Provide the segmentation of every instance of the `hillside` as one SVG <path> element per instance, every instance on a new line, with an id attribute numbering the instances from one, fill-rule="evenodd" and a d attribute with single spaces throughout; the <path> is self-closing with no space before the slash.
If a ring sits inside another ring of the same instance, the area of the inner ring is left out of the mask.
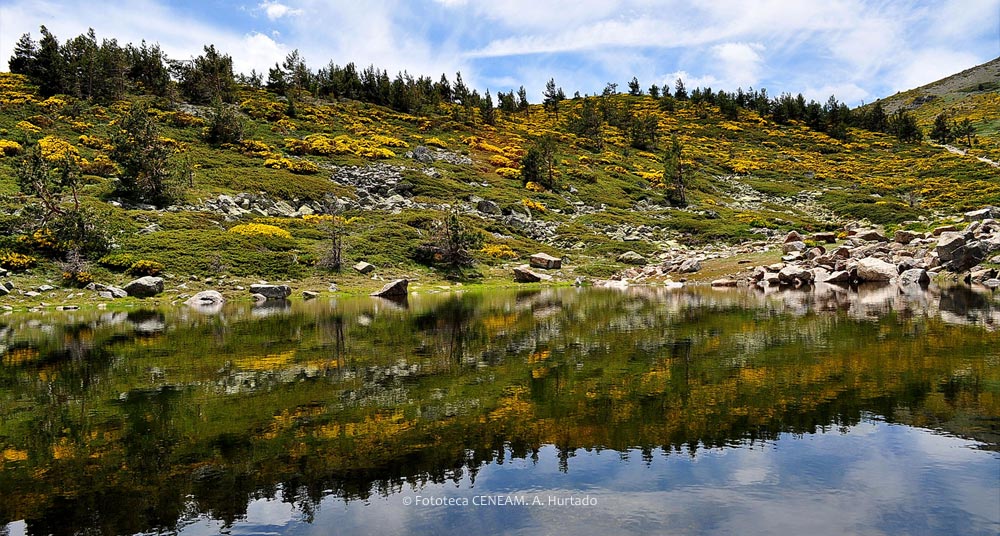
<path id="1" fill-rule="evenodd" d="M 1000 162 L 1000 75 L 1000 57 L 988 62 L 926 85 L 890 96 L 880 101 L 888 114 L 900 109 L 911 112 L 926 132 L 930 132 L 935 119 L 940 114 L 945 114 L 952 121 L 970 120 L 978 138 L 969 153 Z"/>
<path id="2" fill-rule="evenodd" d="M 182 290 L 213 286 L 228 291 L 258 280 L 299 280 L 301 287 L 325 289 L 329 280 L 360 290 L 381 285 L 349 269 L 358 260 L 373 263 L 380 278 L 406 277 L 430 283 L 448 276 L 462 280 L 509 280 L 510 268 L 540 250 L 568 260 L 563 276 L 605 277 L 625 267 L 618 255 L 633 250 L 651 261 L 683 259 L 693 247 L 710 254 L 731 254 L 733 245 L 773 237 L 791 230 L 838 230 L 845 220 L 865 218 L 877 224 L 927 228 L 943 215 L 1000 202 L 1000 177 L 991 166 L 920 143 L 904 143 L 888 135 L 850 128 L 842 141 L 792 120 L 783 125 L 742 108 L 734 121 L 713 105 L 679 100 L 670 108 L 654 97 L 619 94 L 564 100 L 555 111 L 532 104 L 525 112 L 496 112 L 495 125 L 485 124 L 479 110 L 444 102 L 417 115 L 348 99 L 325 100 L 301 93 L 293 101 L 262 89 L 239 86 L 234 106 L 245 122 L 241 143 L 210 144 L 204 134 L 214 109 L 156 97 L 134 96 L 105 105 L 65 96 L 43 98 L 24 76 L 0 74 L 0 133 L 1 259 L 10 270 L 31 266 L 22 289 L 46 280 L 58 285 L 71 244 L 57 243 L 29 207 L 42 203 L 21 193 L 16 179 L 19 162 L 37 143 L 52 162 L 69 155 L 80 165 L 85 180 L 77 198 L 112 239 L 111 256 L 87 252 L 87 271 L 94 280 L 119 284 L 135 275 L 134 261 L 150 260 L 177 281 L 192 279 Z M 176 200 L 163 207 L 123 200 L 116 193 L 121 167 L 113 163 L 110 140 L 135 102 L 144 102 L 175 167 L 187 171 Z M 465 228 L 481 235 L 481 248 L 472 252 L 477 266 L 458 273 L 419 253 L 450 213 L 455 213 Z M 605 122 L 590 139 L 573 133 L 570 123 L 594 106 L 606 106 L 654 121 L 656 136 L 646 151 L 631 147 L 629 132 Z M 546 135 L 553 140 L 552 184 L 524 183 L 520 177 L 523 156 Z M 331 241 L 325 227 L 334 213 L 345 218 L 343 271 L 334 273 L 318 265 Z M 687 204 L 676 203 L 670 178 L 664 179 L 664 165 L 673 138 L 680 143 Z M 968 97 L 970 115 L 996 104 L 997 92 L 978 92 Z M 995 132 L 983 127 L 979 138 L 995 144 Z"/>

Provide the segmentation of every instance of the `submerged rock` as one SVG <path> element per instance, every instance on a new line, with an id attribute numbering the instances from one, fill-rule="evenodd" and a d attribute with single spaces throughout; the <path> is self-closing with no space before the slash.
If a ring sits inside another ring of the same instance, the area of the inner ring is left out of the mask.
<path id="1" fill-rule="evenodd" d="M 291 295 L 291 288 L 287 285 L 252 284 L 249 289 L 251 294 L 263 296 L 266 299 L 284 299 Z"/>

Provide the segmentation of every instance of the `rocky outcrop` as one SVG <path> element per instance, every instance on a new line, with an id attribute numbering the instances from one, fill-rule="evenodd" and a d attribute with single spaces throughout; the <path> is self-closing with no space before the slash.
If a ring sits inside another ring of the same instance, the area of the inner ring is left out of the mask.
<path id="1" fill-rule="evenodd" d="M 857 277 L 860 281 L 867 282 L 878 282 L 889 281 L 895 278 L 898 274 L 896 266 L 876 257 L 867 257 L 860 260 L 856 265 Z"/>
<path id="2" fill-rule="evenodd" d="M 930 276 L 926 270 L 918 268 L 912 268 L 899 274 L 899 284 L 903 286 L 917 285 L 920 286 L 927 286 L 930 282 Z"/>
<path id="3" fill-rule="evenodd" d="M 220 292 L 213 290 L 206 290 L 197 293 L 186 300 L 185 305 L 196 307 L 219 305 L 223 304 L 225 300 L 223 296 Z"/>
<path id="4" fill-rule="evenodd" d="M 252 295 L 257 295 L 262 296 L 268 300 L 282 300 L 288 298 L 291 294 L 291 288 L 287 285 L 254 284 L 250 286 L 249 291 Z"/>
<path id="5" fill-rule="evenodd" d="M 354 265 L 353 269 L 362 274 L 365 275 L 372 272 L 376 268 L 371 263 L 360 261 Z"/>
<path id="6" fill-rule="evenodd" d="M 128 283 L 123 289 L 129 296 L 143 298 L 155 296 L 163 292 L 164 288 L 164 281 L 162 277 L 144 276 Z"/>
<path id="7" fill-rule="evenodd" d="M 514 280 L 517 282 L 528 283 L 539 282 L 543 279 L 543 275 L 533 272 L 526 266 L 520 266 L 513 269 Z"/>

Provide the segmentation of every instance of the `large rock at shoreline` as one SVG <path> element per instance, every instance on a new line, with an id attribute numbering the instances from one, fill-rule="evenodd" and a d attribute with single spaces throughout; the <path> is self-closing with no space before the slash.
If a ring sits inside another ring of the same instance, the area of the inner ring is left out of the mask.
<path id="1" fill-rule="evenodd" d="M 517 267 L 513 269 L 514 278 L 516 282 L 532 283 L 541 281 L 541 276 L 532 271 L 526 267 Z"/>
<path id="2" fill-rule="evenodd" d="M 163 278 L 151 276 L 145 276 L 129 282 L 124 288 L 124 291 L 130 296 L 142 298 L 154 296 L 163 292 L 164 288 L 164 282 Z"/>
<path id="3" fill-rule="evenodd" d="M 782 246 L 782 253 L 787 254 L 795 252 L 799 252 L 803 251 L 807 249 L 807 245 L 802 241 L 793 241 L 791 242 L 785 242 Z"/>
<path id="4" fill-rule="evenodd" d="M 214 290 L 205 290 L 197 293 L 185 301 L 184 303 L 189 306 L 200 307 L 204 306 L 219 305 L 225 302 L 223 295 L 219 292 Z"/>
<path id="5" fill-rule="evenodd" d="M 250 293 L 262 296 L 269 300 L 286 299 L 291 295 L 291 288 L 287 285 L 252 284 L 249 289 Z"/>
<path id="6" fill-rule="evenodd" d="M 814 276 L 812 272 L 799 266 L 793 265 L 787 265 L 778 272 L 778 277 L 781 284 L 807 284 L 812 282 Z"/>
<path id="7" fill-rule="evenodd" d="M 940 261 L 945 262 L 951 261 L 955 255 L 966 243 L 965 237 L 961 234 L 956 232 L 946 232 L 941 234 L 935 250 Z"/>
<path id="8" fill-rule="evenodd" d="M 898 272 L 896 266 L 883 260 L 873 257 L 867 257 L 858 261 L 857 268 L 857 276 L 860 280 L 874 282 L 885 281 L 889 281 L 897 276 Z"/>
<path id="9" fill-rule="evenodd" d="M 928 272 L 925 270 L 917 268 L 913 268 L 902 272 L 899 276 L 899 284 L 904 286 L 911 285 L 927 286 L 930 282 L 930 278 Z"/>
<path id="10" fill-rule="evenodd" d="M 408 293 L 408 280 L 404 279 L 397 279 L 386 284 L 378 291 L 371 294 L 373 296 L 389 298 L 398 297 L 405 297 Z"/>
<path id="11" fill-rule="evenodd" d="M 986 256 L 986 249 L 980 241 L 974 241 L 966 244 L 951 252 L 951 258 L 949 262 L 945 264 L 945 268 L 955 272 L 966 272 L 982 262 Z"/>

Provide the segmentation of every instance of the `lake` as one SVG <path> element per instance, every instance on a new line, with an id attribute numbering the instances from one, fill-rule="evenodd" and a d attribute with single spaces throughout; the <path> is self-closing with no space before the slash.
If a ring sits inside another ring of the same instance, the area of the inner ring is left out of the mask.
<path id="1" fill-rule="evenodd" d="M 959 286 L 920 292 L 887 287 L 851 289 L 821 285 L 809 291 L 768 292 L 701 288 L 563 289 L 417 294 L 402 303 L 367 297 L 194 309 L 22 313 L 0 316 L 0 535 L 85 534 L 743 534 L 998 534 L 1000 518 L 1000 296 Z"/>

